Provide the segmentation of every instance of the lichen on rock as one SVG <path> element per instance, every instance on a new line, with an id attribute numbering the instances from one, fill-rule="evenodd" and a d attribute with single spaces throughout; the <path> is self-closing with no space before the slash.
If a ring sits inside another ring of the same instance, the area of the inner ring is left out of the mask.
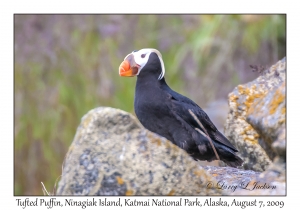
<path id="1" fill-rule="evenodd" d="M 284 153 L 285 149 L 283 141 L 285 142 L 285 137 L 280 144 L 284 147 L 274 147 L 272 145 L 276 140 L 280 132 L 285 132 L 283 127 L 285 127 L 285 85 L 286 59 L 284 58 L 268 69 L 256 79 L 246 84 L 240 85 L 234 89 L 232 93 L 229 94 L 229 103 L 230 111 L 225 126 L 225 134 L 229 139 L 237 148 L 245 161 L 243 168 L 258 171 L 265 171 L 274 159 L 278 152 Z M 275 145 L 279 145 L 279 141 Z"/>

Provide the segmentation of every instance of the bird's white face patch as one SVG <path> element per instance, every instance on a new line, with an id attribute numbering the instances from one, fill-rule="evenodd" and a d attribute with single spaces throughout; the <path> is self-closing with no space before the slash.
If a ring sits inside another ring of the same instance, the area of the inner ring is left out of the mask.
<path id="1" fill-rule="evenodd" d="M 135 51 L 131 53 L 134 57 L 135 62 L 140 66 L 138 70 L 137 76 L 140 72 L 147 63 L 150 55 L 153 52 L 157 54 L 159 58 L 161 65 L 162 71 L 158 78 L 159 80 L 163 78 L 165 73 L 165 69 L 161 54 L 158 50 L 149 48 L 145 48 L 135 52 Z M 125 57 L 125 59 L 130 55 L 130 54 Z"/>

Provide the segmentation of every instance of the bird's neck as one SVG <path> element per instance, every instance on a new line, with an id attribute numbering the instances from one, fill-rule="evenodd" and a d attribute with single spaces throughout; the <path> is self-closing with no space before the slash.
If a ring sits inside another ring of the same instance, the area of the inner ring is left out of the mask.
<path id="1" fill-rule="evenodd" d="M 142 77 L 138 76 L 137 78 L 136 87 L 135 91 L 140 90 L 142 90 L 146 88 L 157 89 L 162 89 L 166 86 L 168 87 L 167 83 L 166 82 L 164 77 L 160 80 L 158 80 L 158 78 L 153 76 L 151 77 Z"/>

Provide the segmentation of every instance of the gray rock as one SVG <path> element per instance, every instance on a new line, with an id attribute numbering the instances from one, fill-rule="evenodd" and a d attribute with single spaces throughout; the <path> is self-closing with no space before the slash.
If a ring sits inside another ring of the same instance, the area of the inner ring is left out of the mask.
<path id="1" fill-rule="evenodd" d="M 169 141 L 143 128 L 134 116 L 121 110 L 101 107 L 90 111 L 83 117 L 72 144 L 69 149 L 64 164 L 62 177 L 58 185 L 57 195 L 222 195 L 221 191 L 214 188 L 211 189 L 206 187 L 207 183 L 213 180 L 213 177 L 197 164 L 185 151 L 174 145 Z"/>
<path id="2" fill-rule="evenodd" d="M 229 106 L 230 110 L 225 125 L 225 134 L 233 144 L 239 151 L 244 161 L 243 168 L 258 171 L 263 171 L 267 169 L 278 154 L 281 157 L 285 156 L 285 83 L 286 59 L 284 58 L 262 73 L 263 74 L 253 81 L 235 88 L 232 93 L 229 94 Z"/>
<path id="3" fill-rule="evenodd" d="M 286 96 L 285 81 L 280 86 L 266 94 L 266 96 L 255 102 L 248 112 L 248 115 L 246 119 L 251 125 L 258 133 L 263 141 L 264 148 L 269 156 L 277 155 L 281 158 L 285 159 L 286 151 L 286 138 L 285 134 L 286 120 L 286 107 L 285 94 Z"/>
<path id="4" fill-rule="evenodd" d="M 208 183 L 208 187 L 213 187 L 221 190 L 224 195 L 286 195 L 285 170 L 281 170 L 285 167 L 285 163 L 281 162 L 281 163 L 277 162 L 276 164 L 272 164 L 268 169 L 268 170 L 262 173 L 249 170 L 245 170 L 229 167 L 204 166 L 203 168 L 214 177 L 215 181 Z"/>
<path id="5" fill-rule="evenodd" d="M 134 116 L 121 110 L 105 107 L 101 107 L 90 111 L 83 117 L 72 144 L 69 149 L 64 163 L 62 176 L 57 191 L 56 195 L 225 195 L 236 194 L 247 195 L 250 193 L 267 193 L 279 194 L 283 192 L 272 189 L 272 192 L 258 190 L 250 191 L 242 188 L 247 185 L 252 186 L 255 181 L 260 182 L 273 183 L 272 181 L 280 179 L 267 180 L 258 172 L 227 167 L 204 166 L 200 166 L 200 163 L 192 159 L 185 151 L 174 145 L 169 141 L 143 128 Z M 276 168 L 272 173 L 276 174 Z"/>
<path id="6" fill-rule="evenodd" d="M 254 181 L 255 180 L 259 180 L 259 177 L 260 173 L 258 172 L 253 171 L 249 170 L 245 170 L 229 167 L 204 166 L 203 167 L 204 169 L 214 177 L 215 181 L 211 183 L 211 185 L 223 191 L 224 193 L 229 194 L 238 194 L 247 195 L 249 190 L 245 190 L 243 187 L 249 183 Z"/>

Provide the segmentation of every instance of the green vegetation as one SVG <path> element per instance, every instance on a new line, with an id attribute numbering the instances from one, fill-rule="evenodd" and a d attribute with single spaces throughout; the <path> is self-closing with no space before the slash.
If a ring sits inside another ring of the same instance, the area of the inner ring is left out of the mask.
<path id="1" fill-rule="evenodd" d="M 250 64 L 264 65 L 268 67 L 275 62 L 285 56 L 286 22 L 285 15 L 15 15 L 15 67 L 14 71 L 15 99 L 15 140 L 14 144 L 15 152 L 14 167 L 15 195 L 43 195 L 41 181 L 45 184 L 48 191 L 52 191 L 56 178 L 60 176 L 63 159 L 74 136 L 81 117 L 91 109 L 101 106 L 108 106 L 118 108 L 133 113 L 133 104 L 135 84 L 135 78 L 121 78 L 118 74 L 118 67 L 126 55 L 135 49 L 139 49 L 149 47 L 158 49 L 162 53 L 166 68 L 166 80 L 173 89 L 190 97 L 203 107 L 220 97 L 226 99 L 229 92 L 237 85 L 257 77 L 257 73 L 251 71 Z"/>

